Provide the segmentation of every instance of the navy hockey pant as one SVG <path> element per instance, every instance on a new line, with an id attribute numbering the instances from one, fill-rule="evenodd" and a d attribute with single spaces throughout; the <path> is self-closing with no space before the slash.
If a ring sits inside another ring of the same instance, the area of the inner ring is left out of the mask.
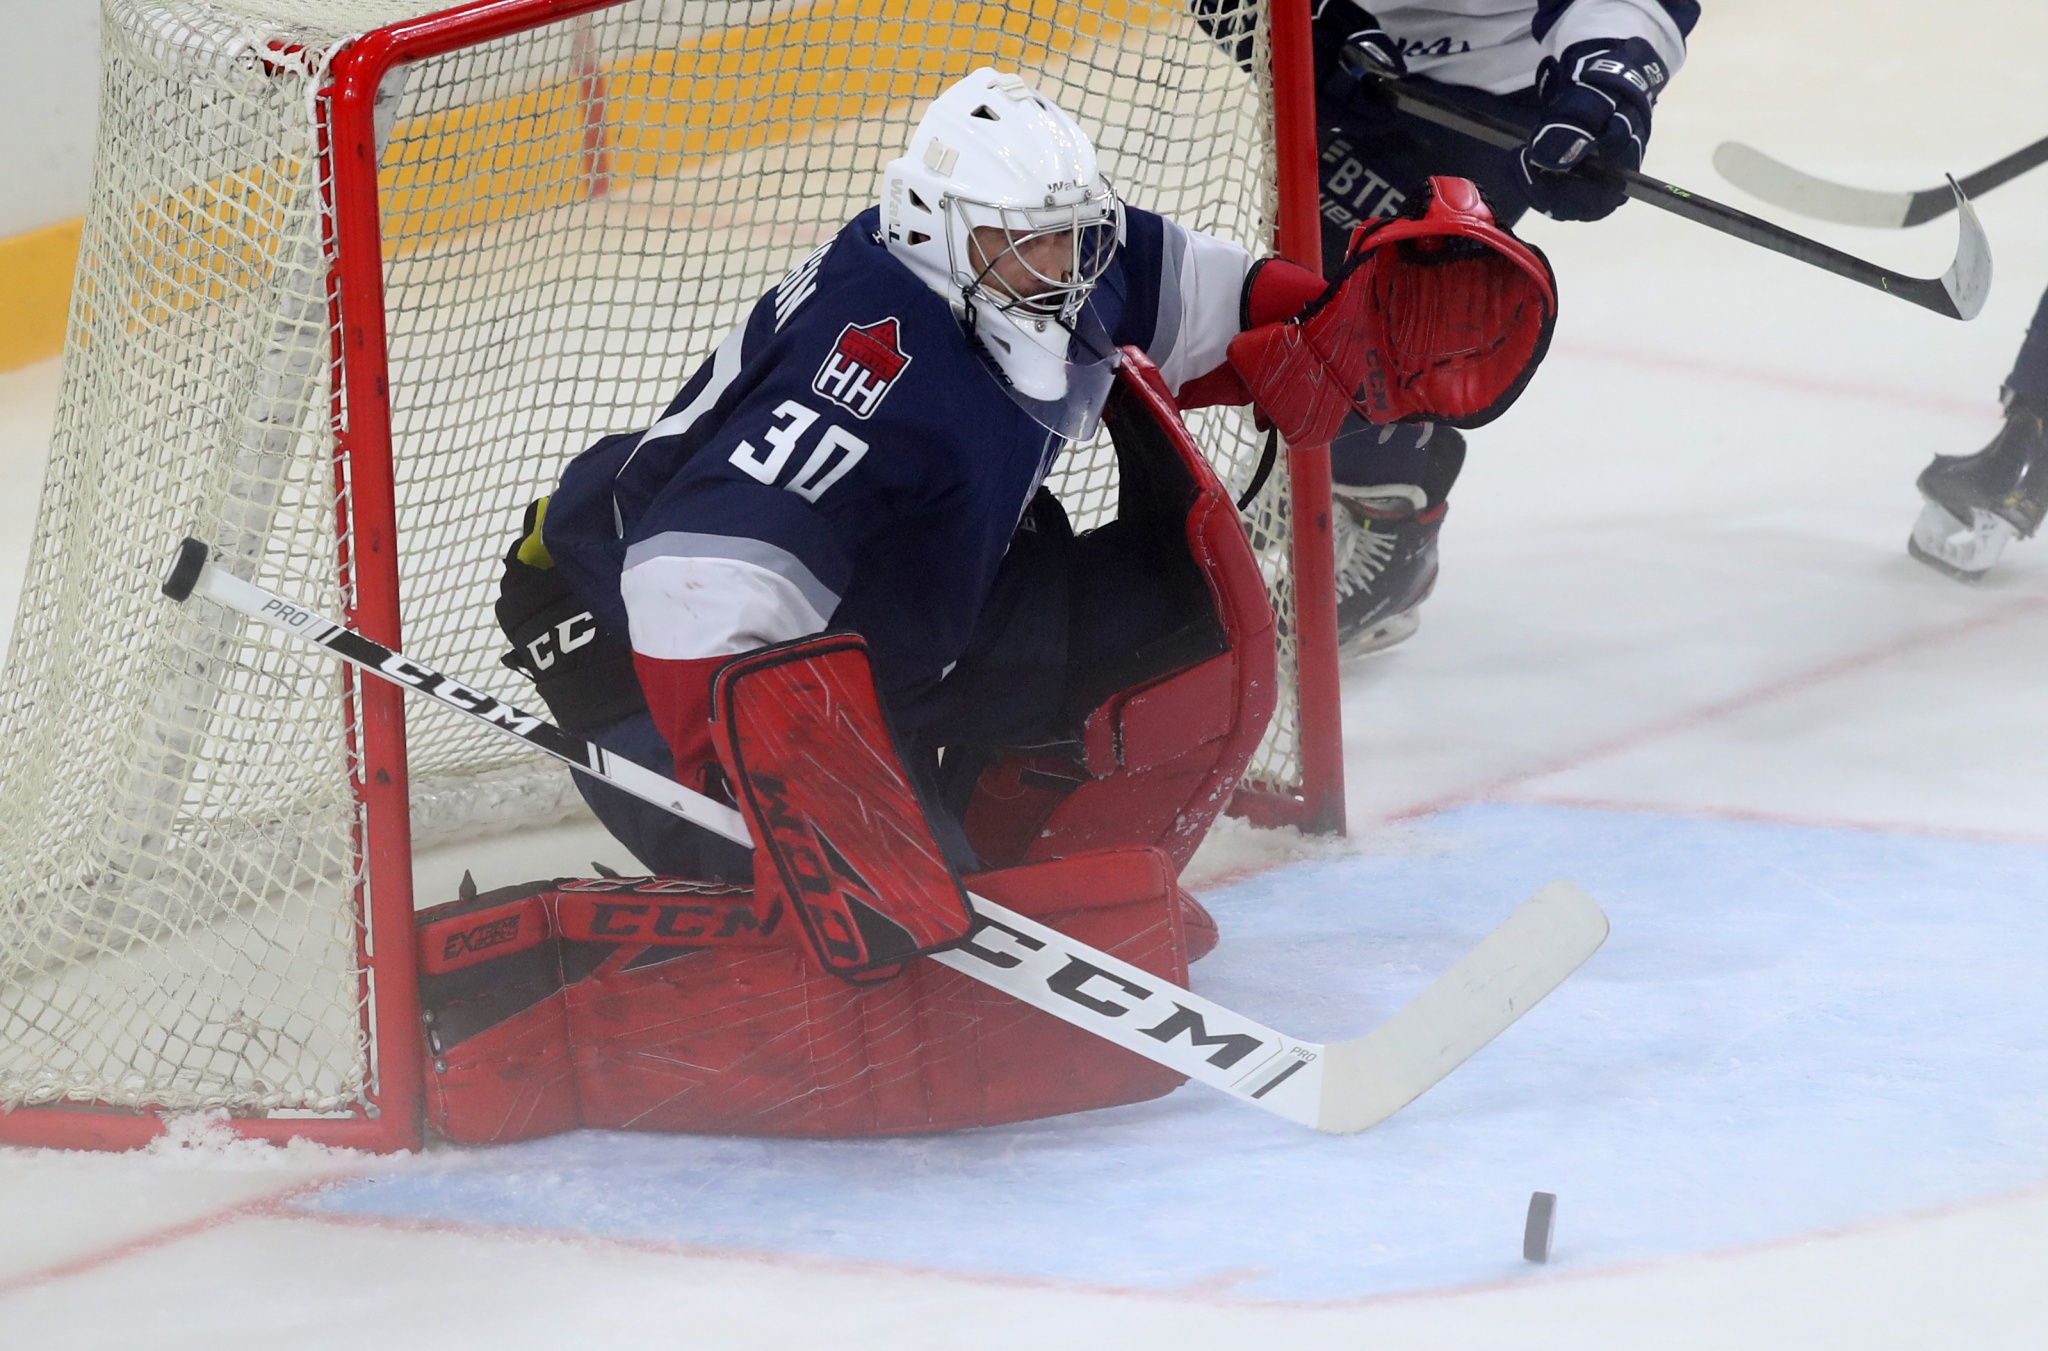
<path id="1" fill-rule="evenodd" d="M 2044 292 L 2013 369 L 2004 386 L 2015 394 L 2034 400 L 2048 399 L 2048 292 Z"/>
<path id="2" fill-rule="evenodd" d="M 1510 226 L 1530 210 L 1515 152 L 1498 149 L 1400 111 L 1346 75 L 1331 78 L 1318 98 L 1323 260 L 1327 271 L 1341 262 L 1352 228 L 1370 218 L 1396 215 L 1432 176 L 1466 177 L 1479 184 L 1500 224 Z M 1424 428 L 1411 423 L 1377 428 L 1354 416 L 1347 420 L 1331 444 L 1333 479 L 1345 485 L 1424 484 L 1428 478 Z M 1505 96 L 1418 78 L 1414 80 L 1477 111 L 1533 127 L 1539 110 L 1532 89 Z"/>

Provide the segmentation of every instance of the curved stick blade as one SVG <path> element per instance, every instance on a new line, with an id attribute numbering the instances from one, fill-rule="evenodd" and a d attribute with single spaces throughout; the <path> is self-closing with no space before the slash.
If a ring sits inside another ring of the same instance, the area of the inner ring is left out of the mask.
<path id="1" fill-rule="evenodd" d="M 1821 219 L 1880 228 L 1912 228 L 1947 214 L 1956 204 L 1946 184 L 1910 192 L 1887 193 L 1849 187 L 1807 175 L 1743 144 L 1728 142 L 1716 148 L 1714 166 L 1728 181 L 1768 202 Z M 1978 197 L 2048 162 L 2048 138 L 2043 138 L 1959 180 L 1965 196 Z"/>
<path id="2" fill-rule="evenodd" d="M 1414 1000 L 1366 1036 L 1325 1046 L 1316 1127 L 1324 1132 L 1346 1134 L 1360 1131 L 1393 1115 L 1479 1051 L 1577 970 L 1605 942 L 1608 919 L 1589 896 L 1571 883 L 1558 880 L 1536 894 Z"/>
<path id="3" fill-rule="evenodd" d="M 1988 241 L 1973 206 L 1955 179 L 1950 176 L 1947 181 L 1954 198 L 1959 224 L 1959 240 L 1957 253 L 1950 267 L 1941 278 L 1941 284 L 1956 308 L 1956 317 L 1965 320 L 1973 319 L 1983 308 L 1991 288 L 1993 272 L 1992 259 Z"/>
<path id="4" fill-rule="evenodd" d="M 1843 224 L 1888 229 L 1904 228 L 1917 194 L 1874 191 L 1840 185 L 1809 175 L 1746 145 L 1725 141 L 1712 154 L 1714 169 L 1735 186 L 1768 203 L 1809 217 Z"/>

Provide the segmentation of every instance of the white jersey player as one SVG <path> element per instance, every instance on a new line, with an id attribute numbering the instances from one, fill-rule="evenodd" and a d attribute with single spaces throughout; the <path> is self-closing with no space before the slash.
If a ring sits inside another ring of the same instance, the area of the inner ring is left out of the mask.
<path id="1" fill-rule="evenodd" d="M 1340 258 L 1350 232 L 1364 221 L 1395 214 L 1429 177 L 1449 174 L 1476 181 L 1501 222 L 1512 223 L 1532 208 L 1560 220 L 1604 218 L 1624 201 L 1618 188 L 1570 172 L 1590 155 L 1620 168 L 1639 168 L 1649 138 L 1653 105 L 1685 61 L 1687 36 L 1701 13 L 1697 0 L 1388 0 L 1363 7 L 1352 0 L 1313 0 L 1324 258 Z M 1354 420 L 1332 442 L 1332 468 L 1338 499 L 1339 635 L 1353 653 L 1388 646 L 1410 635 L 1437 574 L 1437 541 L 1449 492 L 1462 467 L 1466 443 L 1456 430 L 1440 426 L 1376 427 Z M 1528 130 L 1528 141 L 1516 151 L 1495 148 L 1397 109 L 1366 67 L 1401 76 Z M 1238 0 L 1191 0 L 1197 18 L 1249 60 L 1249 30 Z"/>

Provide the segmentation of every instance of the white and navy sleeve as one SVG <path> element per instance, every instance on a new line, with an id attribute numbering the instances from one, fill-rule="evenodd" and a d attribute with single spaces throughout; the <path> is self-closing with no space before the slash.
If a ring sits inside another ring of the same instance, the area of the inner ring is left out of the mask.
<path id="1" fill-rule="evenodd" d="M 1546 56 L 1557 56 L 1576 43 L 1587 40 L 1639 38 L 1649 44 L 1666 64 L 1667 76 L 1677 74 L 1686 58 L 1686 37 L 1699 16 L 1699 6 L 1691 0 L 1542 0 L 1532 23 L 1531 34 L 1541 45 Z"/>
<path id="2" fill-rule="evenodd" d="M 1130 281 L 1126 331 L 1158 367 L 1169 390 L 1177 395 L 1187 382 L 1223 364 L 1229 342 L 1241 329 L 1244 287 L 1253 263 L 1250 253 L 1225 239 L 1186 228 L 1156 214 L 1130 209 L 1128 219 L 1125 264 Z"/>

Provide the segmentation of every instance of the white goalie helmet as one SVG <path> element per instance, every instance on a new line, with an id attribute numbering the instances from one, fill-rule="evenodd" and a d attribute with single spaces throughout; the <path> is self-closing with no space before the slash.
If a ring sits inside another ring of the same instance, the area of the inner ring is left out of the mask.
<path id="1" fill-rule="evenodd" d="M 1067 414 L 1049 421 L 1035 404 L 1069 405 L 1093 401 L 1098 382 L 1105 393 L 1114 354 L 1086 302 L 1124 236 L 1124 208 L 1099 171 L 1094 145 L 1074 120 L 1017 75 L 981 67 L 936 97 L 914 131 L 906 154 L 883 168 L 880 210 L 884 240 L 892 253 L 944 299 L 981 342 L 1028 409 L 1066 436 L 1086 431 Z"/>

